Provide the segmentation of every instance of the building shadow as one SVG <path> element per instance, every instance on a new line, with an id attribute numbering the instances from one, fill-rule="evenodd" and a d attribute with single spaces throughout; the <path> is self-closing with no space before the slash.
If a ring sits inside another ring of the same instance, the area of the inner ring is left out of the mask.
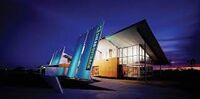
<path id="1" fill-rule="evenodd" d="M 10 70 L 8 71 L 1 71 L 0 74 L 0 86 L 6 86 L 21 87 L 25 87 L 40 88 L 51 88 L 51 85 L 50 87 L 46 81 L 45 81 L 43 77 L 40 76 L 40 75 L 33 72 L 27 71 L 22 71 Z"/>
<path id="2" fill-rule="evenodd" d="M 107 88 L 100 87 L 92 85 L 90 84 L 93 83 L 100 82 L 100 81 L 95 79 L 91 81 L 84 81 L 72 79 L 66 79 L 66 77 L 59 77 L 60 82 L 63 88 L 73 89 L 77 89 L 90 90 L 100 90 L 111 91 L 115 91 L 115 90 Z"/>
<path id="3" fill-rule="evenodd" d="M 46 88 L 50 89 L 52 88 L 41 75 L 36 73 L 36 72 L 21 70 L 9 70 L 7 71 L 1 71 L 0 74 L 0 86 L 18 87 L 21 88 L 21 87 L 36 88 Z M 98 87 L 99 86 L 90 85 L 91 83 L 100 82 L 99 80 L 95 80 L 95 79 L 91 81 L 83 81 L 71 79 L 66 79 L 66 77 L 59 77 L 60 82 L 62 87 L 64 88 L 73 89 L 93 90 L 101 90 L 110 91 L 114 91 L 114 90 L 106 88 Z"/>

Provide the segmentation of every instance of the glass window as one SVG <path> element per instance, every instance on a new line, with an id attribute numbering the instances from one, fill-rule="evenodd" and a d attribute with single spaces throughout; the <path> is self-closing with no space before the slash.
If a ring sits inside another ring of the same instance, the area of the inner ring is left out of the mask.
<path id="1" fill-rule="evenodd" d="M 128 64 L 132 64 L 133 62 L 133 57 L 131 56 L 129 57 L 128 58 Z"/>
<path id="2" fill-rule="evenodd" d="M 123 58 L 119 58 L 119 64 L 123 64 L 122 61 L 123 63 Z"/>
<path id="3" fill-rule="evenodd" d="M 133 46 L 133 55 L 136 56 L 137 54 L 137 46 Z"/>
<path id="4" fill-rule="evenodd" d="M 124 48 L 120 48 L 119 51 L 119 63 L 122 64 L 139 64 L 140 59 L 141 60 L 144 60 L 144 50 L 138 45 L 133 46 Z"/>
<path id="5" fill-rule="evenodd" d="M 138 64 L 139 60 L 139 57 L 137 56 L 133 56 L 133 62 L 134 64 Z"/>
<path id="6" fill-rule="evenodd" d="M 123 57 L 123 51 L 120 47 L 119 52 L 119 57 Z"/>
<path id="7" fill-rule="evenodd" d="M 112 49 L 109 49 L 109 58 L 113 57 L 112 56 Z"/>
<path id="8" fill-rule="evenodd" d="M 133 54 L 134 56 L 138 56 L 139 54 L 139 45 L 135 45 L 134 47 L 133 45 Z"/>
<path id="9" fill-rule="evenodd" d="M 123 57 L 126 56 L 128 56 L 128 48 L 124 48 L 123 51 Z"/>
<path id="10" fill-rule="evenodd" d="M 144 56 L 144 51 L 142 47 L 140 47 L 140 55 L 143 56 Z"/>
<path id="11" fill-rule="evenodd" d="M 123 57 L 123 64 L 127 64 L 128 59 L 127 58 L 129 57 Z"/>
<path id="12" fill-rule="evenodd" d="M 128 56 L 133 56 L 133 54 L 132 47 L 128 47 Z"/>

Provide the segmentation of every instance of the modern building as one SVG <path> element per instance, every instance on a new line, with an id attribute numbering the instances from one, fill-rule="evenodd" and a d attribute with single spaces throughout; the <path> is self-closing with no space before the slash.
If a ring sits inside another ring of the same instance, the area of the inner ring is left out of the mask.
<path id="1" fill-rule="evenodd" d="M 73 79 L 84 79 L 88 80 L 92 78 L 90 78 L 90 74 L 93 76 L 109 77 L 114 78 L 127 78 L 125 77 L 136 78 L 151 77 L 152 75 L 154 65 L 163 65 L 170 64 L 152 32 L 149 26 L 146 21 L 147 20 L 142 20 L 142 21 L 127 27 L 111 35 L 101 38 L 101 34 L 103 27 L 103 23 L 98 24 L 80 37 L 74 54 L 72 57 L 64 53 L 64 48 L 54 53 L 50 62 L 48 66 L 42 66 L 45 68 L 45 75 L 56 76 L 66 76 Z M 62 58 L 67 55 L 69 57 Z"/>
<path id="2" fill-rule="evenodd" d="M 99 41 L 99 45 L 98 45 L 94 62 L 91 74 L 94 76 L 109 77 L 113 78 L 132 77 L 140 78 L 145 77 L 151 77 L 153 70 L 153 65 L 162 65 L 169 64 L 169 62 L 167 59 L 160 46 L 146 21 L 147 20 L 144 20 L 137 23 L 127 27 L 111 35 L 104 37 Z"/>
<path id="3" fill-rule="evenodd" d="M 142 21 L 121 30 L 111 35 L 101 38 L 102 30 L 103 30 L 104 22 L 101 22 L 79 37 L 74 55 L 72 56 L 65 54 L 65 48 L 62 49 L 54 53 L 49 64 L 41 66 L 40 70 L 41 74 L 45 76 L 46 79 L 53 88 L 59 92 L 63 93 L 61 85 L 59 81 L 58 76 L 66 76 L 66 78 L 86 81 L 91 80 L 91 76 L 96 76 L 118 78 L 122 78 L 126 77 L 135 78 L 151 77 L 153 70 L 153 65 L 164 65 L 169 63 L 159 44 L 153 34 L 150 28 L 145 20 Z"/>

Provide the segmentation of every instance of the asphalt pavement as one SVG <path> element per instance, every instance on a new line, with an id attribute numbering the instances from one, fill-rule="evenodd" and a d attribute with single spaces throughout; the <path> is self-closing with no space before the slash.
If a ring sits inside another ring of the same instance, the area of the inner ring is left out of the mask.
<path id="1" fill-rule="evenodd" d="M 122 80 L 114 79 L 98 78 L 94 78 L 98 81 L 84 86 L 89 86 L 91 87 L 75 88 L 69 87 L 71 88 L 64 87 L 63 92 L 64 90 L 64 94 L 60 94 L 54 91 L 53 89 L 49 88 L 44 88 L 38 87 L 40 88 L 30 87 L 25 87 L 5 86 L 1 86 L 0 93 L 1 91 L 0 95 L 1 99 L 52 99 L 190 99 L 194 98 L 191 95 L 184 91 L 176 88 L 168 87 L 163 87 L 152 85 L 141 83 L 141 81 L 133 80 Z"/>

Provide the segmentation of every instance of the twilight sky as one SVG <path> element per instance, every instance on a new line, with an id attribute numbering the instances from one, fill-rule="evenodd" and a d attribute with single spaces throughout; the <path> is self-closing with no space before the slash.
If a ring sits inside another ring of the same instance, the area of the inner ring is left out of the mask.
<path id="1" fill-rule="evenodd" d="M 66 52 L 72 55 L 74 51 L 76 42 L 80 34 L 82 34 L 88 29 L 97 24 L 102 19 L 106 21 L 105 26 L 103 31 L 103 35 L 108 35 L 143 19 L 146 19 L 168 59 L 174 63 L 186 63 L 186 61 L 192 58 L 196 59 L 197 63 L 200 63 L 200 1 L 198 0 L 70 0 L 0 0 L 0 66 L 9 66 L 14 67 L 18 66 L 35 67 L 45 64 L 50 60 L 52 53 L 66 45 Z"/>

